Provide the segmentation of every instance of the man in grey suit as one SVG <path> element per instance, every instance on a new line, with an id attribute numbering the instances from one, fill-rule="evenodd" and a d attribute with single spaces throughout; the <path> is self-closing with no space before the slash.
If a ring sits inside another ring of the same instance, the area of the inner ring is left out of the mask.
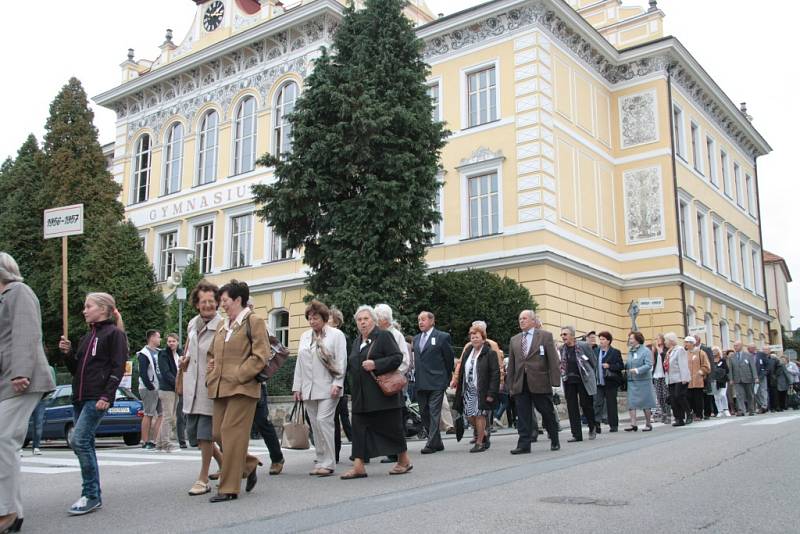
<path id="1" fill-rule="evenodd" d="M 415 361 L 415 374 L 416 396 L 421 414 L 423 425 L 428 431 L 428 437 L 426 445 L 421 450 L 421 454 L 429 454 L 444 450 L 440 430 L 441 413 L 445 392 L 450 382 L 454 367 L 454 353 L 452 348 L 450 335 L 434 328 L 435 322 L 434 314 L 428 311 L 422 311 L 418 317 L 418 325 L 421 332 L 413 338 L 413 349 Z"/>
<path id="2" fill-rule="evenodd" d="M 746 407 L 750 416 L 755 415 L 755 407 L 754 384 L 760 383 L 759 382 L 755 357 L 748 352 L 743 351 L 743 343 L 738 339 L 734 344 L 734 349 L 735 353 L 730 357 L 728 364 L 730 371 L 730 385 L 735 387 L 737 411 L 737 416 L 744 416 Z"/>
<path id="3" fill-rule="evenodd" d="M 515 455 L 531 453 L 531 443 L 536 440 L 536 432 L 534 408 L 541 413 L 543 425 L 551 438 L 551 450 L 560 450 L 560 445 L 554 407 L 552 401 L 552 388 L 560 386 L 560 372 L 559 361 L 552 334 L 540 328 L 535 328 L 535 318 L 532 310 L 523 310 L 519 316 L 520 333 L 512 337 L 509 344 L 509 359 L 506 377 L 506 384 L 509 394 L 513 396 L 518 416 L 517 429 L 519 434 L 517 447 L 510 452 Z"/>

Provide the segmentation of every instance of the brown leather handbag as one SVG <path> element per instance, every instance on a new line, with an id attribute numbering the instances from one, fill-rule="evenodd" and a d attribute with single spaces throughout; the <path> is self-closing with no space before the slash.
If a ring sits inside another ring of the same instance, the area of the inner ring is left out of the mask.
<path id="1" fill-rule="evenodd" d="M 402 373 L 398 370 L 377 375 L 373 372 L 370 373 L 385 396 L 391 397 L 401 393 L 406 386 L 408 381 L 404 373 Z M 366 359 L 370 359 L 372 344 L 366 358 Z"/>

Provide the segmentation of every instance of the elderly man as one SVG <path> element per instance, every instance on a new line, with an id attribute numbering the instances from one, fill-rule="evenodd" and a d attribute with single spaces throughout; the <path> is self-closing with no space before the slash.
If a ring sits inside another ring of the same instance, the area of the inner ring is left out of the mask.
<path id="1" fill-rule="evenodd" d="M 588 421 L 589 429 L 589 439 L 593 440 L 596 436 L 596 427 L 593 396 L 597 393 L 596 371 L 597 361 L 594 352 L 588 343 L 580 342 L 575 339 L 575 329 L 571 326 L 563 326 L 561 333 L 563 344 L 560 350 L 561 371 L 564 393 L 567 405 L 572 435 L 568 442 L 582 442 L 581 410 Z"/>
<path id="2" fill-rule="evenodd" d="M 521 332 L 512 337 L 509 343 L 509 359 L 506 377 L 507 390 L 514 400 L 518 419 L 517 428 L 519 437 L 516 448 L 509 452 L 514 455 L 531 453 L 531 442 L 536 441 L 536 433 L 534 408 L 542 414 L 543 425 L 547 430 L 551 440 L 551 450 L 560 450 L 560 445 L 554 407 L 552 401 L 552 389 L 560 385 L 559 362 L 552 334 L 536 326 L 533 310 L 522 310 L 518 319 Z"/>
<path id="3" fill-rule="evenodd" d="M 418 325 L 421 332 L 413 338 L 413 348 L 415 364 L 416 394 L 423 422 L 428 431 L 427 443 L 421 450 L 421 454 L 431 454 L 445 449 L 441 437 L 440 422 L 444 397 L 454 368 L 454 357 L 450 335 L 435 328 L 435 317 L 433 313 L 428 311 L 422 311 L 418 317 Z"/>
<path id="4" fill-rule="evenodd" d="M 738 416 L 744 416 L 746 410 L 750 416 L 755 415 L 755 406 L 754 385 L 759 383 L 756 359 L 754 354 L 747 351 L 743 351 L 743 344 L 741 340 L 737 340 L 734 344 L 734 353 L 729 359 L 728 364 L 730 371 L 730 385 L 735 387 L 736 397 L 736 407 Z"/>
<path id="5" fill-rule="evenodd" d="M 747 344 L 747 351 L 750 356 L 756 363 L 757 374 L 758 376 L 757 387 L 754 387 L 756 401 L 759 408 L 759 413 L 767 413 L 769 406 L 769 395 L 768 391 L 769 369 L 769 356 L 764 352 L 758 351 L 754 343 Z"/>

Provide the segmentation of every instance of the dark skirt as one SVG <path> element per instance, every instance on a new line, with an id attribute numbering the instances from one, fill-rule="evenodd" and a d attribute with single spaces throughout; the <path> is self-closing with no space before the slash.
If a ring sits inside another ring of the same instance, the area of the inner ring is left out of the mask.
<path id="1" fill-rule="evenodd" d="M 403 414 L 402 408 L 363 413 L 352 413 L 352 453 L 355 458 L 366 459 L 399 454 L 407 450 L 404 427 Z"/>

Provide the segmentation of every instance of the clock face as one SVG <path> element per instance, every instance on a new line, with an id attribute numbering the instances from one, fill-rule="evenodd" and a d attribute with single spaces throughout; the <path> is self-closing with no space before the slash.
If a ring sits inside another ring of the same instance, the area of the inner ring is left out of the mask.
<path id="1" fill-rule="evenodd" d="M 223 19 L 224 13 L 224 3 L 220 0 L 214 0 L 208 7 L 205 12 L 203 20 L 203 26 L 205 30 L 210 32 L 213 31 L 219 27 Z"/>

